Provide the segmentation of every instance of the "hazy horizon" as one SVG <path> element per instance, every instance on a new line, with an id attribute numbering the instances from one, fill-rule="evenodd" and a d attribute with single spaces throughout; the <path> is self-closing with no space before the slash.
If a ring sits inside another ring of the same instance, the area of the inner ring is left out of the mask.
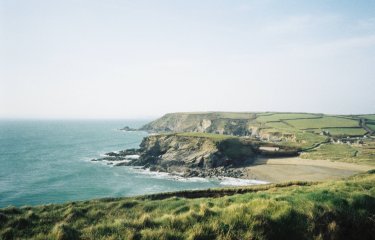
<path id="1" fill-rule="evenodd" d="M 152 119 L 170 112 L 238 111 L 245 112 L 305 112 L 335 114 L 365 114 L 375 113 L 375 1 L 278 1 L 274 0 L 238 1 L 117 1 L 94 1 L 0 0 L 0 119 Z"/>

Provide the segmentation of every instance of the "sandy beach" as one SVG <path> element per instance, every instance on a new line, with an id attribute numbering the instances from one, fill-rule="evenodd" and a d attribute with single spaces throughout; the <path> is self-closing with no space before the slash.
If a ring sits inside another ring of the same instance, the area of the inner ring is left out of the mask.
<path id="1" fill-rule="evenodd" d="M 375 166 L 364 165 L 360 165 L 352 163 L 338 162 L 326 160 L 316 160 L 304 159 L 297 157 L 290 157 L 288 158 L 258 158 L 253 165 L 245 168 L 245 174 L 246 178 L 260 180 L 277 183 L 277 182 L 294 181 L 319 181 L 337 179 L 343 178 L 360 172 L 364 172 L 375 168 Z"/>

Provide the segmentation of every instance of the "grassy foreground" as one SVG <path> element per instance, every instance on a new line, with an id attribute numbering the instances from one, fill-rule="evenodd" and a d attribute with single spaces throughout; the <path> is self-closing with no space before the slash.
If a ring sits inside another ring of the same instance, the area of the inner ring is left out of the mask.
<path id="1" fill-rule="evenodd" d="M 194 191 L 152 195 L 132 198 L 103 199 L 62 204 L 20 208 L 10 207 L 0 210 L 0 235 L 2 239 L 375 239 L 375 170 L 364 174 L 357 175 L 345 180 L 316 183 L 297 182 L 249 187 Z"/>

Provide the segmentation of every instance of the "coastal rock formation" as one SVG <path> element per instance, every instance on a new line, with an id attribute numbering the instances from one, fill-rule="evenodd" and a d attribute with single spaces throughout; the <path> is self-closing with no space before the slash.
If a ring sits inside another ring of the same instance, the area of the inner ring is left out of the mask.
<path id="1" fill-rule="evenodd" d="M 132 128 L 128 126 L 126 126 L 124 127 L 119 130 L 126 131 L 136 131 L 139 129 Z"/>
<path id="2" fill-rule="evenodd" d="M 216 176 L 225 177 L 242 177 L 243 166 L 248 166 L 259 156 L 277 157 L 294 156 L 298 155 L 297 149 L 285 147 L 277 147 L 271 144 L 266 145 L 248 138 L 241 138 L 225 135 L 201 133 L 177 133 L 173 134 L 165 134 L 151 135 L 143 139 L 139 149 L 132 149 L 116 152 L 105 153 L 105 157 L 91 160 L 94 161 L 105 161 L 108 165 L 119 166 L 139 166 L 155 171 L 167 172 L 177 174 L 186 177 L 212 177 Z"/>
<path id="3" fill-rule="evenodd" d="M 204 113 L 173 113 L 167 114 L 160 118 L 150 123 L 143 126 L 140 130 L 159 133 L 162 132 L 194 132 L 211 133 L 241 136 L 249 136 L 252 134 L 251 123 L 253 123 L 256 116 L 254 113 L 240 113 L 218 112 L 208 112 Z"/>
<path id="4" fill-rule="evenodd" d="M 239 177 L 242 173 L 227 169 L 231 167 L 237 167 L 252 163 L 256 155 L 256 150 L 253 145 L 241 141 L 237 138 L 226 138 L 216 139 L 211 136 L 191 136 L 183 134 L 163 134 L 161 135 L 152 135 L 145 138 L 141 143 L 139 151 L 140 155 L 138 159 L 133 160 L 127 165 L 142 166 L 153 171 L 162 171 L 174 173 L 189 177 L 196 176 L 204 177 L 207 176 L 224 176 Z"/>

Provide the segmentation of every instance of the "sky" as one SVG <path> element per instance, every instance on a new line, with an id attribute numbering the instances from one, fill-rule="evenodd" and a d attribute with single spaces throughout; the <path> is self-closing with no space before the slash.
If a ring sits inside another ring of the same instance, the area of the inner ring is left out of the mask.
<path id="1" fill-rule="evenodd" d="M 93 0 L 0 0 L 0 118 L 138 118 L 157 117 L 169 112 L 200 111 L 262 111 L 313 112 L 333 114 L 348 114 L 375 113 L 375 0 L 350 1 L 346 0 L 249 0 L 245 1 L 237 0 L 149 0 L 109 0 L 105 1 Z"/>

